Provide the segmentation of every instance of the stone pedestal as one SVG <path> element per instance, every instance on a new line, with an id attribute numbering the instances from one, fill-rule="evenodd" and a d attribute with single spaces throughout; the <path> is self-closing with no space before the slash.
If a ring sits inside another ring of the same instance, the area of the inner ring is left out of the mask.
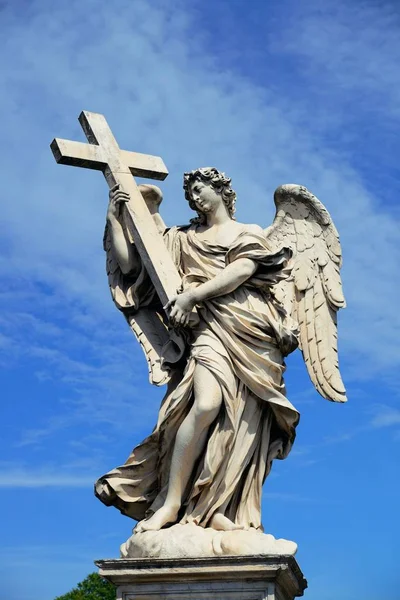
<path id="1" fill-rule="evenodd" d="M 96 561 L 101 576 L 106 578 L 117 586 L 116 600 L 291 600 L 302 595 L 308 585 L 295 559 L 291 556 L 228 556 L 230 557 L 163 559 L 107 559 Z"/>

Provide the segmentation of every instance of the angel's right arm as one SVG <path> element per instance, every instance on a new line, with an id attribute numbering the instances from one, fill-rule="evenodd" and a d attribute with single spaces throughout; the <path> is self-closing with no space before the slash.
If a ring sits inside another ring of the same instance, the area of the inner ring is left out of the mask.
<path id="1" fill-rule="evenodd" d="M 124 275 L 132 274 L 140 268 L 140 259 L 134 246 L 128 236 L 123 224 L 123 220 L 125 205 L 129 200 L 129 195 L 117 184 L 109 191 L 109 201 L 107 213 L 107 222 L 110 233 L 110 238 L 112 251 L 114 258 L 117 262 L 119 267 Z"/>
<path id="2" fill-rule="evenodd" d="M 108 216 L 108 223 L 110 230 L 112 249 L 115 258 L 121 270 L 124 275 L 132 274 L 139 268 L 140 258 L 135 247 L 127 238 L 123 227 L 119 220 L 114 216 Z"/>
<path id="3" fill-rule="evenodd" d="M 109 202 L 107 214 L 107 221 L 110 232 L 112 251 L 115 259 L 124 275 L 134 275 L 139 273 L 141 266 L 141 260 L 138 251 L 129 236 L 126 228 L 124 225 L 124 215 L 125 205 L 129 200 L 129 194 L 122 189 L 118 183 L 109 191 Z M 156 225 L 158 230 L 161 235 L 165 232 L 166 226 L 158 211 L 162 198 L 162 193 L 160 189 L 153 185 L 145 184 L 140 184 L 138 188 L 143 197 Z"/>

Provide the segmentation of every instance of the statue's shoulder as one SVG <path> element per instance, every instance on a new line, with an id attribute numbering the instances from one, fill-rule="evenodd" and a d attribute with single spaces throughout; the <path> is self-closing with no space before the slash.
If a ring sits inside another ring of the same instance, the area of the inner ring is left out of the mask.
<path id="1" fill-rule="evenodd" d="M 181 233 L 186 233 L 194 226 L 191 224 L 186 224 L 184 225 L 176 225 L 169 227 L 168 226 L 165 230 L 164 235 L 168 234 L 169 236 L 173 236 L 178 234 Z"/>
<path id="2" fill-rule="evenodd" d="M 186 225 L 176 225 L 166 228 L 163 234 L 164 241 L 167 245 L 167 247 L 173 248 L 178 248 L 181 244 L 186 236 L 188 232 L 192 228 L 190 224 Z"/>
<path id="3" fill-rule="evenodd" d="M 238 228 L 242 234 L 248 233 L 250 234 L 263 235 L 264 237 L 264 232 L 263 228 L 256 224 L 238 223 L 237 222 Z"/>
<path id="4" fill-rule="evenodd" d="M 245 226 L 247 231 L 250 233 L 256 233 L 254 234 L 264 235 L 264 231 L 262 227 L 257 224 L 246 224 Z"/>

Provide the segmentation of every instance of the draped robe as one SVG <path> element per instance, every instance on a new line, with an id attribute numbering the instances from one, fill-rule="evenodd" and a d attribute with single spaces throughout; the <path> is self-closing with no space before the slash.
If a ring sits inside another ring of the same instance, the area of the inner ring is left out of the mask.
<path id="1" fill-rule="evenodd" d="M 285 366 L 283 357 L 297 347 L 297 328 L 274 297 L 272 285 L 290 274 L 290 251 L 284 248 L 274 253 L 263 235 L 246 225 L 229 248 L 207 242 L 196 234 L 196 224 L 189 227 L 173 227 L 165 233 L 164 240 L 182 277 L 182 289 L 200 285 L 216 276 L 225 266 L 240 258 L 249 258 L 256 262 L 257 269 L 253 276 L 230 293 L 204 301 L 197 307 L 199 322 L 190 334 L 183 372 L 173 377 L 161 405 L 157 423 L 151 435 L 133 450 L 125 464 L 102 476 L 95 485 L 96 496 L 107 505 L 114 505 L 124 514 L 138 520 L 150 515 L 163 505 L 167 494 L 170 465 L 177 431 L 193 404 L 193 382 L 196 365 L 201 364 L 213 374 L 222 389 L 222 404 L 218 415 L 209 430 L 205 446 L 194 466 L 183 496 L 179 519 L 182 523 L 192 522 L 206 528 L 215 512 L 221 512 L 239 526 L 261 528 L 261 495 L 262 485 L 271 468 L 272 460 L 286 458 L 294 440 L 299 414 L 286 397 L 283 376 Z M 143 268 L 134 280 L 119 273 L 119 281 L 114 287 L 132 309 L 151 304 L 155 291 Z M 171 361 L 170 342 L 163 351 L 163 361 Z"/>

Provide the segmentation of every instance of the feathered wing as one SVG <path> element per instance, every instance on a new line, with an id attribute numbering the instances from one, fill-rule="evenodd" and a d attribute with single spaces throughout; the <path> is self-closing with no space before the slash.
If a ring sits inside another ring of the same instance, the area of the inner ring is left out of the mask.
<path id="1" fill-rule="evenodd" d="M 109 285 L 114 302 L 119 310 L 123 313 L 131 329 L 141 346 L 148 364 L 150 382 L 158 386 L 168 383 L 172 374 L 170 368 L 161 361 L 161 352 L 166 343 L 170 340 L 166 318 L 164 311 L 153 301 L 156 295 L 153 287 L 150 283 L 143 265 L 140 266 L 140 271 L 135 277 L 135 281 L 129 281 L 129 277 L 123 275 L 113 253 L 109 227 L 106 226 L 103 242 L 104 249 L 106 253 L 106 268 Z M 161 235 L 166 226 L 157 210 L 162 200 L 162 192 L 158 187 L 150 184 L 140 184 L 139 189 L 148 207 L 152 209 L 153 218 Z M 125 232 L 128 239 L 133 243 L 128 228 Z M 181 340 L 174 340 L 179 344 Z"/>
<path id="2" fill-rule="evenodd" d="M 293 270 L 290 278 L 274 286 L 275 295 L 282 303 L 292 318 L 297 321 L 299 328 L 299 345 L 303 355 L 309 375 L 318 392 L 329 401 L 346 402 L 345 390 L 339 370 L 337 344 L 337 311 L 345 305 L 340 275 L 342 261 L 341 248 L 338 233 L 328 212 L 322 203 L 303 186 L 289 184 L 281 186 L 275 191 L 274 199 L 276 207 L 276 214 L 273 224 L 264 231 L 274 248 L 285 246 L 293 250 Z"/>
<path id="3" fill-rule="evenodd" d="M 121 271 L 112 251 L 109 229 L 106 227 L 104 238 L 104 249 L 106 253 L 106 269 L 110 288 L 113 299 L 117 307 L 124 315 L 131 329 L 141 346 L 148 364 L 150 382 L 158 386 L 168 383 L 171 375 L 169 369 L 162 365 L 160 356 L 162 347 L 170 340 L 164 315 L 162 310 L 158 311 L 152 306 L 134 309 L 135 299 L 130 297 Z"/>

